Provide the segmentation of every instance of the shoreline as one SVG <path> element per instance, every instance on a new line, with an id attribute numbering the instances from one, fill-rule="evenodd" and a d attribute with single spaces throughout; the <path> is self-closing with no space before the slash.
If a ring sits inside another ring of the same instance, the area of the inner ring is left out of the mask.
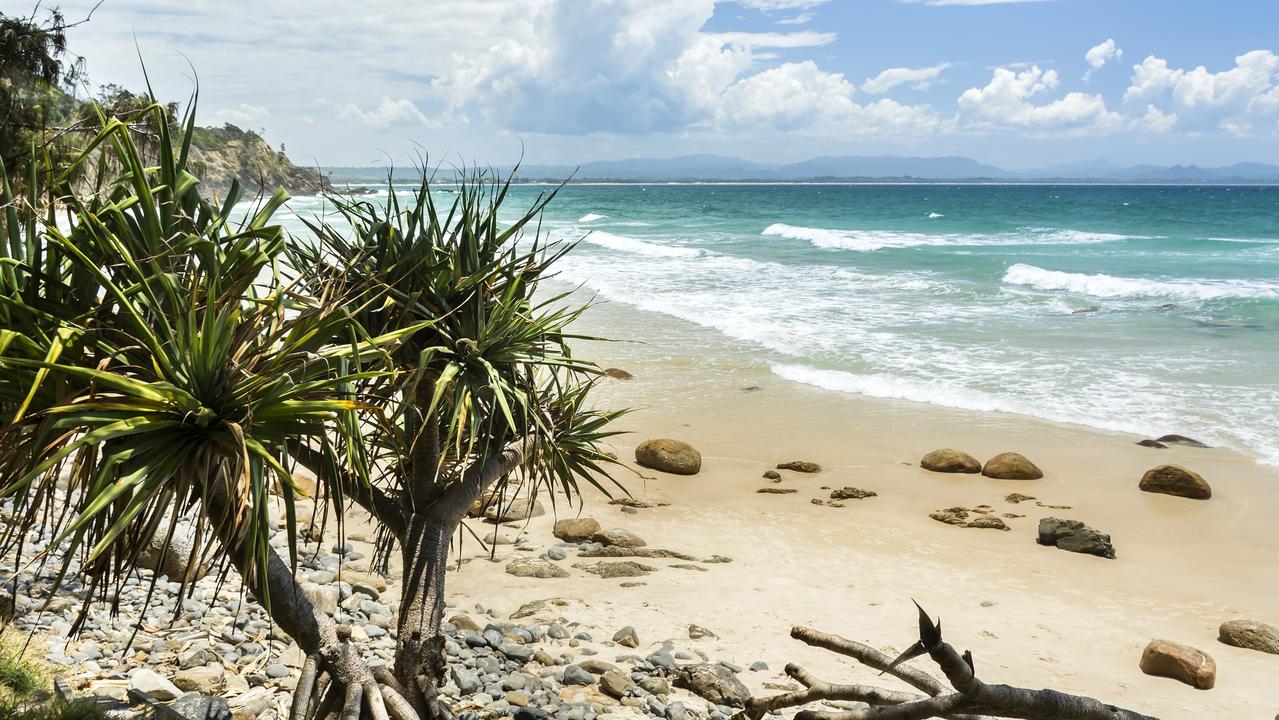
<path id="1" fill-rule="evenodd" d="M 621 469 L 616 476 L 639 501 L 670 503 L 628 515 L 591 490 L 579 514 L 639 533 L 651 546 L 702 555 L 725 554 L 736 561 L 694 573 L 662 566 L 635 588 L 587 575 L 535 582 L 503 574 L 503 567 L 521 548 L 498 544 L 494 564 L 472 544 L 450 586 L 450 597 L 463 606 L 473 601 L 501 608 L 551 596 L 584 600 L 574 616 L 605 631 L 632 624 L 644 639 L 682 638 L 687 623 L 715 630 L 714 652 L 742 666 L 761 659 L 773 670 L 741 676 L 757 695 L 786 678 L 778 671 L 788 662 L 799 662 L 827 681 L 898 685 L 788 638 L 791 625 L 805 625 L 861 641 L 894 655 L 914 639 L 914 599 L 945 622 L 949 642 L 972 650 L 983 680 L 1032 687 L 1053 687 L 1166 718 L 1269 717 L 1276 709 L 1269 691 L 1279 657 L 1218 643 L 1218 625 L 1246 617 L 1279 625 L 1272 598 L 1279 596 L 1279 546 L 1269 508 L 1279 507 L 1279 470 L 1227 449 L 1135 446 L 1136 436 L 1010 414 L 959 410 L 921 403 L 845 395 L 773 378 L 752 392 L 759 369 L 682 352 L 678 335 L 672 343 L 594 345 L 589 355 L 634 374 L 631 380 L 606 379 L 599 403 L 641 408 L 619 423 L 634 432 L 616 442 L 618 456 L 639 475 Z M 934 473 L 917 467 L 922 454 L 940 447 L 956 447 L 982 460 L 1004 451 L 1019 451 L 1044 469 L 1044 479 L 1026 481 Z M 1156 637 L 1188 644 L 1215 658 L 1217 687 L 1204 692 L 1139 670 L 1142 647 Z M 1113 561 L 1036 544 L 1039 518 L 1078 519 L 1112 537 L 1118 555 Z M 661 436 L 689 442 L 704 455 L 702 473 L 687 478 L 635 467 L 634 445 Z M 1213 486 L 1212 500 L 1200 501 L 1142 492 L 1136 486 L 1144 471 L 1167 462 L 1198 470 Z M 928 517 L 939 509 L 984 505 L 1025 517 L 1008 518 L 1008 532 L 949 526 Z M 560 502 L 554 511 L 504 532 L 532 550 L 549 542 L 552 521 L 579 513 Z M 761 478 L 762 471 L 789 460 L 818 461 L 824 470 L 813 476 L 784 472 L 780 485 Z M 875 491 L 877 496 L 835 507 L 811 504 L 844 485 Z M 1040 502 L 1007 503 L 1010 493 L 1032 494 Z M 783 496 L 756 492 L 769 485 L 797 491 Z"/>

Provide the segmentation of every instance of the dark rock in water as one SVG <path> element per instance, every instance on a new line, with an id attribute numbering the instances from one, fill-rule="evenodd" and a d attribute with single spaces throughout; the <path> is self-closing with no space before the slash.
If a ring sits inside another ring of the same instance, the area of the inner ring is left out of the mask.
<path id="1" fill-rule="evenodd" d="M 990 458 L 983 467 L 982 474 L 995 479 L 1004 479 L 1027 480 L 1039 479 L 1043 477 L 1043 471 L 1021 454 L 1013 452 L 1005 452 Z"/>
<path id="2" fill-rule="evenodd" d="M 625 370 L 618 368 L 607 368 L 603 371 L 606 376 L 617 379 L 624 380 L 629 380 L 634 378 L 634 375 Z"/>
<path id="3" fill-rule="evenodd" d="M 750 699 L 750 691 L 735 676 L 729 669 L 719 664 L 696 664 L 680 667 L 674 678 L 674 686 L 688 690 L 717 705 L 723 705 L 740 708 Z"/>
<path id="4" fill-rule="evenodd" d="M 219 696 L 209 696 L 196 692 L 188 692 L 175 699 L 168 709 L 189 720 L 231 720 L 232 713 L 226 700 Z"/>
<path id="5" fill-rule="evenodd" d="M 1159 442 L 1167 444 L 1174 444 L 1199 448 L 1209 448 L 1211 446 L 1191 438 L 1177 434 L 1168 434 L 1155 439 Z"/>
<path id="6" fill-rule="evenodd" d="M 781 475 L 775 470 L 770 470 L 764 471 L 763 476 L 765 479 L 776 480 L 781 480 Z"/>
<path id="7" fill-rule="evenodd" d="M 776 468 L 780 470 L 788 470 L 796 472 L 812 474 L 820 472 L 822 468 L 819 464 L 813 462 L 796 460 L 778 464 Z"/>
<path id="8" fill-rule="evenodd" d="M 1164 449 L 1168 447 L 1167 445 L 1154 439 L 1147 438 L 1136 442 L 1137 445 L 1151 448 Z"/>
<path id="9" fill-rule="evenodd" d="M 1279 629 L 1266 623 L 1252 620 L 1236 620 L 1223 623 L 1219 629 L 1219 641 L 1228 645 L 1279 655 Z"/>
<path id="10" fill-rule="evenodd" d="M 1138 487 L 1143 491 L 1201 500 L 1210 499 L 1212 494 L 1211 487 L 1200 474 L 1178 465 L 1166 464 L 1147 471 L 1143 476 Z"/>
<path id="11" fill-rule="evenodd" d="M 860 499 L 878 496 L 875 492 L 849 486 L 843 488 L 834 490 L 830 494 L 830 499 L 835 500 Z"/>
<path id="12" fill-rule="evenodd" d="M 1040 520 L 1037 542 L 1042 545 L 1053 546 L 1064 550 L 1112 559 L 1117 557 L 1109 535 L 1101 533 L 1079 521 L 1049 517 Z"/>
<path id="13" fill-rule="evenodd" d="M 1198 689 L 1210 689 L 1214 687 L 1216 670 L 1215 661 L 1205 653 L 1195 648 L 1168 640 L 1154 639 L 1145 647 L 1140 660 L 1140 668 L 1145 674 L 1172 678 Z"/>
<path id="14" fill-rule="evenodd" d="M 963 452 L 948 448 L 941 448 L 928 453 L 920 460 L 920 467 L 934 472 L 953 473 L 980 473 L 983 465 L 975 458 Z"/>
<path id="15" fill-rule="evenodd" d="M 702 458 L 699 452 L 689 444 L 671 439 L 653 439 L 641 443 L 635 450 L 636 462 L 642 466 L 660 471 L 683 475 L 693 475 L 699 473 L 702 463 Z"/>

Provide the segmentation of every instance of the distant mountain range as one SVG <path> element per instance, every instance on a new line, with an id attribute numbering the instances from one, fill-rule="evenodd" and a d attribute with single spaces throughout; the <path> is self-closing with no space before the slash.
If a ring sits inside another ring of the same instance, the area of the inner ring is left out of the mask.
<path id="1" fill-rule="evenodd" d="M 855 182 L 881 180 L 918 181 L 996 181 L 1019 182 L 1048 181 L 1137 183 L 1146 182 L 1190 183 L 1246 183 L 1279 184 L 1279 166 L 1249 162 L 1220 167 L 1139 165 L 1127 167 L 1116 166 L 1103 159 L 1078 163 L 1062 164 L 1026 171 L 1009 171 L 965 157 L 826 156 L 789 164 L 760 163 L 734 157 L 705 154 L 662 159 L 633 159 L 586 162 L 581 165 L 520 165 L 518 176 L 524 180 L 560 180 L 571 176 L 578 181 L 612 180 L 630 182 L 653 181 L 772 181 L 785 182 L 820 180 Z M 351 167 L 322 168 L 336 184 L 385 181 L 385 168 Z M 510 167 L 497 167 L 499 173 L 509 173 Z"/>

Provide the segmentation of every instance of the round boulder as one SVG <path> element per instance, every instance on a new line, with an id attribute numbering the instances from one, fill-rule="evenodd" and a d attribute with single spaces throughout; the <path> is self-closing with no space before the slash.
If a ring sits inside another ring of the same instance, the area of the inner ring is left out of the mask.
<path id="1" fill-rule="evenodd" d="M 694 475 L 700 471 L 702 460 L 700 453 L 693 447 L 684 442 L 668 439 L 653 439 L 640 444 L 635 451 L 636 462 L 645 467 L 669 473 L 684 475 Z"/>
<path id="2" fill-rule="evenodd" d="M 1166 464 L 1147 471 L 1143 476 L 1138 486 L 1143 491 L 1196 499 L 1210 499 L 1212 494 L 1211 487 L 1200 474 L 1178 465 Z"/>
<path id="3" fill-rule="evenodd" d="M 1227 645 L 1279 655 L 1279 628 L 1258 621 L 1245 619 L 1225 622 L 1219 627 L 1219 641 Z"/>
<path id="4" fill-rule="evenodd" d="M 1140 668 L 1145 674 L 1175 679 L 1198 689 L 1210 689 L 1214 687 L 1216 670 L 1215 661 L 1209 656 L 1196 648 L 1166 640 L 1154 639 L 1145 647 L 1140 662 Z"/>
<path id="5" fill-rule="evenodd" d="M 1043 478 L 1043 471 L 1021 454 L 1013 452 L 1005 452 L 990 458 L 985 464 L 981 471 L 984 476 L 996 479 L 1031 480 Z"/>
<path id="6" fill-rule="evenodd" d="M 942 448 L 930 452 L 923 457 L 920 462 L 920 467 L 934 472 L 951 473 L 980 473 L 983 469 L 980 461 L 964 452 L 948 448 Z"/>
<path id="7" fill-rule="evenodd" d="M 636 548 L 646 546 L 646 541 L 637 535 L 625 529 L 615 528 L 614 529 L 602 530 L 593 533 L 589 539 L 602 545 L 623 548 Z"/>
<path id="8" fill-rule="evenodd" d="M 565 542 L 571 542 L 578 543 L 588 541 L 593 535 L 601 530 L 601 526 L 595 519 L 587 517 L 571 518 L 555 521 L 552 532 L 555 537 Z"/>

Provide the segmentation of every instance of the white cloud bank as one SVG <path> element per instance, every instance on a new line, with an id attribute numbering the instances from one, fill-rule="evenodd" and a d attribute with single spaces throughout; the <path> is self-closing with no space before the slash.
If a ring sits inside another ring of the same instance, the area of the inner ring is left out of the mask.
<path id="1" fill-rule="evenodd" d="M 1090 49 L 1085 54 L 1085 59 L 1090 67 L 1083 77 L 1084 82 L 1089 82 L 1093 73 L 1100 69 L 1109 61 L 1122 58 L 1123 50 L 1118 48 L 1113 38 L 1109 38 Z"/>
<path id="2" fill-rule="evenodd" d="M 951 66 L 949 62 L 923 68 L 889 68 L 882 71 L 875 77 L 867 80 L 861 86 L 862 91 L 871 94 L 882 94 L 900 85 L 906 85 L 917 90 L 926 90 L 935 82 L 942 72 Z"/>
<path id="3" fill-rule="evenodd" d="M 1165 59 L 1150 55 L 1134 67 L 1130 83 L 1123 97 L 1125 105 L 1154 109 L 1171 118 L 1180 127 L 1194 132 L 1217 128 L 1236 135 L 1279 133 L 1279 56 L 1269 50 L 1255 50 L 1236 56 L 1234 67 L 1214 74 L 1201 65 L 1189 70 L 1170 67 Z"/>

